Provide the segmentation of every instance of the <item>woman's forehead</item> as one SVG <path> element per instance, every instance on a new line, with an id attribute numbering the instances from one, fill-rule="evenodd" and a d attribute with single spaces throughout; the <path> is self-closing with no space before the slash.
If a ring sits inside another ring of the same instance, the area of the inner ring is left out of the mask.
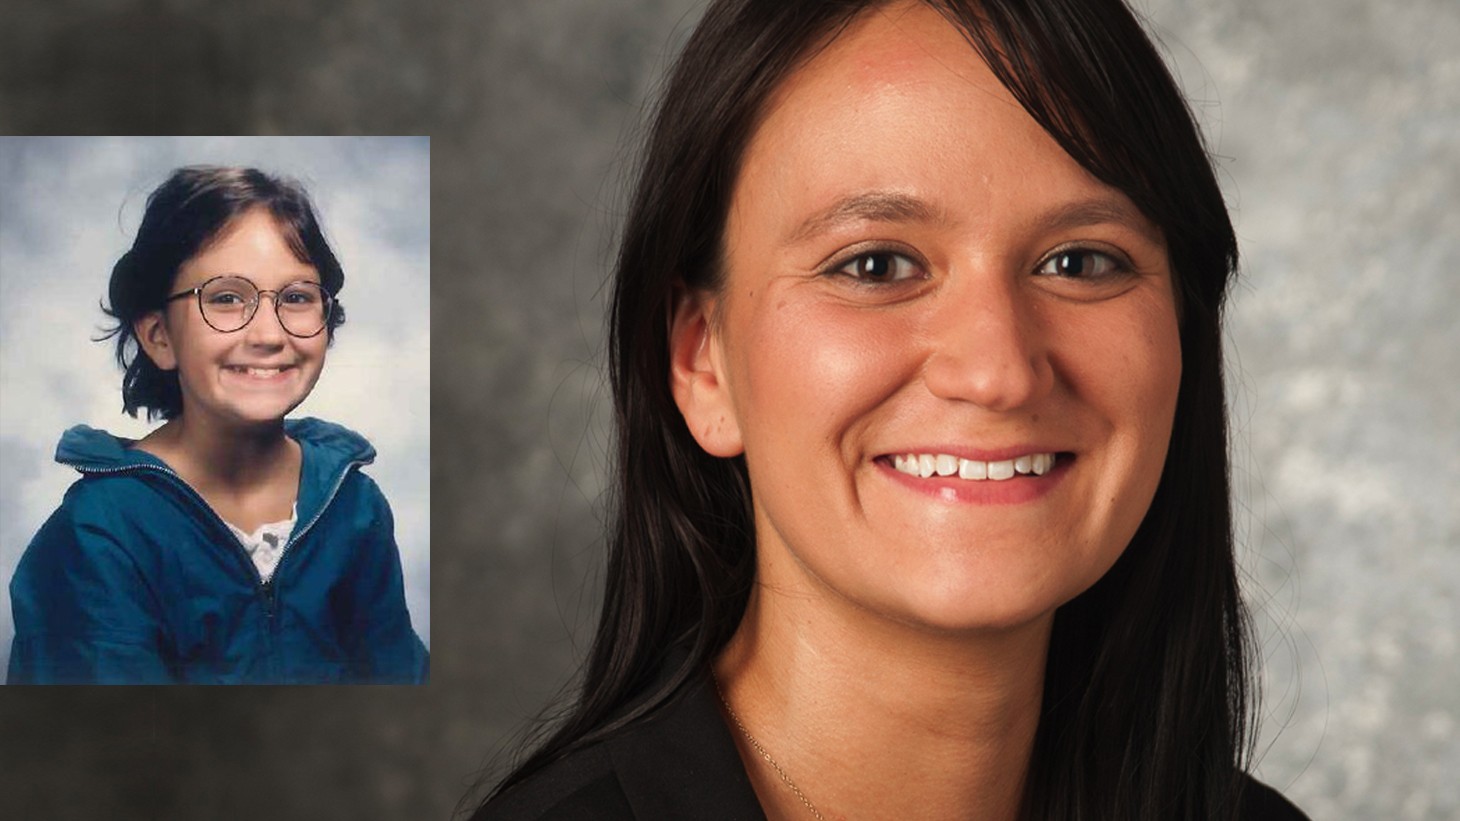
<path id="1" fill-rule="evenodd" d="M 974 229 L 984 218 L 1019 216 L 1048 221 L 1051 214 L 1077 209 L 1130 219 L 1134 226 L 1155 233 L 1124 194 L 1098 180 L 1064 151 L 999 81 L 961 31 L 934 10 L 920 3 L 901 3 L 864 13 L 789 75 L 771 97 L 745 152 L 731 206 L 729 233 L 758 222 L 788 244 L 837 222 L 837 216 L 887 215 Z"/>
<path id="2" fill-rule="evenodd" d="M 942 75 L 950 73 L 1015 106 L 1019 105 L 992 73 L 965 34 L 938 11 L 921 2 L 902 2 L 866 9 L 811 48 L 770 95 L 760 119 L 770 118 L 792 97 L 799 93 L 817 97 L 853 90 L 866 95 L 881 91 L 893 93 L 944 79 Z"/>

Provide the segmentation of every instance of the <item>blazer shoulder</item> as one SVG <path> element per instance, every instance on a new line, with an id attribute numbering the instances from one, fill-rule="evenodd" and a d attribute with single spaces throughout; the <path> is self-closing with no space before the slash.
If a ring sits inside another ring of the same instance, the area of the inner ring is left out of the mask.
<path id="1" fill-rule="evenodd" d="M 1246 776 L 1242 797 L 1240 817 L 1241 821 L 1311 821 L 1307 815 L 1277 791 L 1250 776 Z"/>
<path id="2" fill-rule="evenodd" d="M 606 748 L 600 742 L 575 751 L 551 763 L 486 803 L 471 817 L 471 821 L 632 821 L 636 818 Z"/>

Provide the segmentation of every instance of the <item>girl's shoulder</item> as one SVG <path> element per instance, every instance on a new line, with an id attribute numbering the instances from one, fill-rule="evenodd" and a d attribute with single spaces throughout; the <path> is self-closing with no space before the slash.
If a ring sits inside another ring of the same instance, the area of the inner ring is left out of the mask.
<path id="1" fill-rule="evenodd" d="M 136 441 L 85 425 L 76 425 L 65 431 L 58 442 L 54 458 L 58 464 L 75 469 L 80 475 L 67 490 L 56 515 L 87 520 L 100 516 L 112 517 L 134 515 L 153 509 L 147 503 L 164 488 L 181 481 L 161 458 L 135 446 Z"/>
<path id="2" fill-rule="evenodd" d="M 114 435 L 104 430 L 82 424 L 73 426 L 65 431 L 58 442 L 54 457 L 56 462 L 69 466 L 84 474 L 96 474 L 115 473 L 138 467 L 164 468 L 165 464 L 153 454 L 136 447 L 137 441 Z"/>
<path id="3" fill-rule="evenodd" d="M 178 542 L 206 525 L 209 514 L 206 504 L 160 457 L 136 447 L 136 441 L 85 425 L 75 425 L 64 432 L 56 446 L 55 461 L 79 473 L 32 540 L 26 552 L 37 557 L 49 555 L 68 562 L 120 552 L 131 556 L 133 561 L 145 564 L 162 552 L 159 547 Z"/>

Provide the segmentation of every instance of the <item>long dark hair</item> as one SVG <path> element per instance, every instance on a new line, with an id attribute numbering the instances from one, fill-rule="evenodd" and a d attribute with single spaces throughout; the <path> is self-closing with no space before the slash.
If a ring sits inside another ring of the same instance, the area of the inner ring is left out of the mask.
<path id="1" fill-rule="evenodd" d="M 1000 80 L 1065 151 L 1099 179 L 1125 193 L 1164 233 L 1177 285 L 1183 367 L 1171 444 L 1158 489 L 1143 523 L 1112 571 L 1056 614 L 1024 813 L 1030 818 L 1220 818 L 1233 816 L 1252 737 L 1248 623 L 1238 592 L 1229 504 L 1226 418 L 1221 355 L 1221 307 L 1237 263 L 1236 240 L 1201 135 L 1175 83 L 1135 17 L 1119 0 L 923 0 L 957 25 Z M 743 458 L 711 458 L 693 440 L 669 392 L 668 328 L 674 283 L 712 291 L 722 284 L 721 243 L 732 186 L 765 99 L 808 54 L 878 2 L 867 0 L 718 0 L 711 5 L 674 66 L 652 125 L 619 250 L 611 317 L 609 364 L 617 427 L 611 527 L 603 607 L 577 698 L 553 733 L 496 788 L 499 795 L 553 761 L 643 718 L 706 668 L 732 635 L 743 613 L 756 570 L 749 484 Z M 664 663 L 664 649 L 678 644 L 689 654 L 664 684 L 647 693 Z"/>
<path id="2" fill-rule="evenodd" d="M 337 297 L 344 284 L 344 271 L 325 237 L 308 194 L 300 183 L 252 168 L 197 165 L 178 168 L 148 196 L 145 211 L 132 246 L 113 264 L 105 313 L 117 323 L 99 338 L 115 338 L 115 358 L 123 371 L 122 394 L 124 411 L 135 418 L 141 408 L 149 419 L 172 419 L 182 413 L 183 403 L 177 370 L 161 370 L 138 344 L 133 324 L 145 315 L 164 306 L 181 266 L 200 252 L 245 212 L 260 206 L 270 212 L 298 260 L 317 268 L 323 288 L 335 298 L 326 329 L 330 340 L 345 318 Z"/>

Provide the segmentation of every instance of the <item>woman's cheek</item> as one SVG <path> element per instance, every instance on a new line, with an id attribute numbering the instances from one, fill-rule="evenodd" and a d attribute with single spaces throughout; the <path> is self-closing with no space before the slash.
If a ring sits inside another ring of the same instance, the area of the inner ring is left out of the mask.
<path id="1" fill-rule="evenodd" d="M 746 351 L 751 403 L 750 418 L 765 416 L 770 426 L 794 426 L 801 429 L 797 436 L 815 435 L 824 441 L 837 439 L 859 414 L 873 408 L 895 392 L 908 373 L 908 348 L 912 337 L 905 322 L 899 322 L 891 311 L 839 304 L 825 299 L 794 300 L 788 297 L 775 300 L 771 310 L 757 312 Z"/>

